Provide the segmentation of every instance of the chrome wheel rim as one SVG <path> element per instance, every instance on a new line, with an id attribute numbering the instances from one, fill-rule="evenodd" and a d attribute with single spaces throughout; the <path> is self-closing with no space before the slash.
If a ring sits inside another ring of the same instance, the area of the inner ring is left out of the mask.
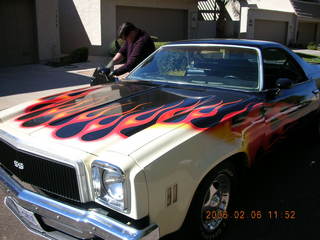
<path id="1" fill-rule="evenodd" d="M 206 192 L 202 206 L 201 213 L 201 221 L 204 229 L 210 232 L 218 228 L 222 221 L 227 218 L 226 216 L 228 207 L 230 200 L 231 182 L 230 178 L 227 174 L 221 173 L 216 177 L 210 185 Z"/>

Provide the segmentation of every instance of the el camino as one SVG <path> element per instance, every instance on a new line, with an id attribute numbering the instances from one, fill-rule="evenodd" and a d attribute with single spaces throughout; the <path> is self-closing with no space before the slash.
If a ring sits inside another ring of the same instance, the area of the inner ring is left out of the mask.
<path id="1" fill-rule="evenodd" d="M 171 43 L 158 49 L 131 72 L 124 81 L 88 87 L 41 98 L 0 112 L 0 186 L 8 193 L 4 203 L 30 231 L 50 239 L 156 239 L 176 231 L 189 234 L 191 239 L 213 239 L 224 230 L 227 220 L 222 218 L 207 218 L 207 212 L 228 211 L 232 208 L 236 184 L 245 169 L 251 167 L 259 154 L 267 151 L 291 129 L 302 123 L 314 124 L 315 130 L 319 131 L 320 88 L 320 71 L 280 44 L 271 42 L 242 40 L 191 40 Z"/>

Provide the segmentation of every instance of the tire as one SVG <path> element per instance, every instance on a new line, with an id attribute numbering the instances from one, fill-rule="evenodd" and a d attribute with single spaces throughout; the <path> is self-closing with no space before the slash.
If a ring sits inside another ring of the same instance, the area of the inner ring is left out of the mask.
<path id="1" fill-rule="evenodd" d="M 316 135 L 318 138 L 319 140 L 320 136 L 320 116 L 318 115 L 316 119 Z"/>
<path id="2" fill-rule="evenodd" d="M 320 139 L 320 113 L 315 113 L 317 114 L 312 115 L 310 120 L 306 126 L 307 131 L 308 129 L 309 137 L 310 137 L 315 141 L 319 141 Z"/>
<path id="3" fill-rule="evenodd" d="M 217 239 L 223 232 L 226 227 L 228 222 L 228 218 L 225 214 L 231 212 L 236 188 L 236 174 L 234 166 L 231 163 L 227 162 L 221 164 L 208 174 L 200 184 L 194 196 L 186 218 L 182 228 L 181 227 L 180 235 L 189 237 L 186 239 L 197 239 L 210 240 Z"/>

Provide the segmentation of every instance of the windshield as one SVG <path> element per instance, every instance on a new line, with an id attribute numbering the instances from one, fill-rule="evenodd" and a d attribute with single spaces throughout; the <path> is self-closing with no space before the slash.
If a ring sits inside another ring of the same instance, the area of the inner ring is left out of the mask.
<path id="1" fill-rule="evenodd" d="M 194 84 L 208 86 L 212 86 L 242 89 L 257 90 L 259 87 L 259 59 L 257 49 L 247 48 L 236 46 L 179 46 L 167 46 L 162 48 L 147 59 L 127 77 L 127 80 L 134 80 L 157 81 Z"/>

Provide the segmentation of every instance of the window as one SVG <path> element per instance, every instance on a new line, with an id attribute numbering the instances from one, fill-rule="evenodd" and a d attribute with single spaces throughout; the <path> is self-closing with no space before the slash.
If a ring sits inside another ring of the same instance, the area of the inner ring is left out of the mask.
<path id="1" fill-rule="evenodd" d="M 272 88 L 276 87 L 276 83 L 277 79 L 282 78 L 288 78 L 292 80 L 294 84 L 296 84 L 304 81 L 307 79 L 303 71 L 298 63 L 288 53 L 281 49 L 275 48 L 269 48 L 263 50 L 264 78 L 265 88 Z"/>
<path id="2" fill-rule="evenodd" d="M 259 58 L 257 49 L 234 46 L 191 46 L 170 46 L 164 47 L 149 58 L 137 69 L 129 75 L 127 79 L 158 81 L 164 81 L 184 83 L 217 87 L 255 90 L 259 90 Z"/>

